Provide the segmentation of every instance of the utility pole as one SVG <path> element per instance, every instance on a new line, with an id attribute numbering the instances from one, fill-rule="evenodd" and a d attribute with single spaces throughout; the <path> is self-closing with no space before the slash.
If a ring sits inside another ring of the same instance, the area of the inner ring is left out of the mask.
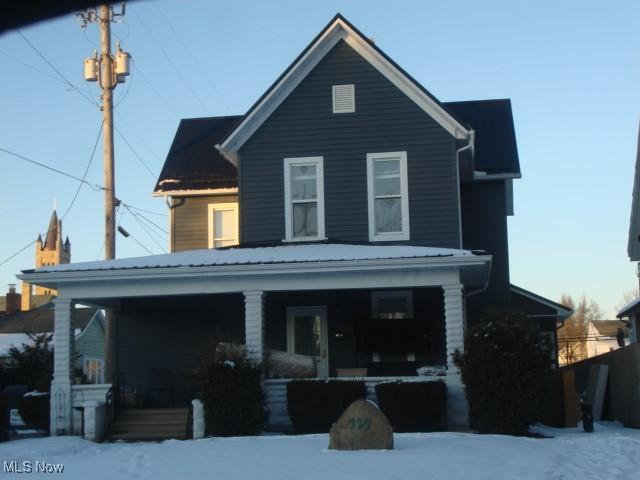
<path id="1" fill-rule="evenodd" d="M 118 17 L 124 16 L 125 6 L 123 1 L 120 13 L 115 13 L 109 5 L 105 4 L 99 6 L 95 9 L 88 9 L 76 15 L 83 29 L 90 23 L 98 23 L 100 31 L 101 48 L 100 57 L 94 51 L 94 56 L 84 60 L 84 76 L 86 81 L 97 82 L 102 92 L 101 96 L 102 102 L 101 108 L 103 115 L 103 142 L 104 188 L 105 197 L 104 208 L 105 233 L 104 244 L 105 260 L 115 259 L 115 209 L 119 202 L 115 194 L 113 119 L 113 91 L 119 83 L 124 83 L 125 77 L 129 75 L 129 54 L 121 50 L 118 42 L 115 57 L 111 53 L 111 22 Z M 105 377 L 107 382 L 117 382 L 117 322 L 116 313 L 112 310 L 106 310 L 105 319 L 105 352 L 106 360 Z"/>

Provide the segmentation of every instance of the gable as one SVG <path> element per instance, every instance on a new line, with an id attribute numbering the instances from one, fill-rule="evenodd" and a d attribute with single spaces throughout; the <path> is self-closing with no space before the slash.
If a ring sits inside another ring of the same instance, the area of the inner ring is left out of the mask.
<path id="1" fill-rule="evenodd" d="M 419 84 L 344 18 L 339 13 L 253 106 L 239 125 L 233 129 L 223 142 L 215 147 L 220 151 L 233 163 L 237 163 L 237 152 L 242 146 L 330 51 L 341 41 L 345 42 L 408 97 L 420 108 L 429 115 L 449 133 L 455 138 L 466 139 L 470 137 L 468 128 L 459 122 L 438 100 Z"/>

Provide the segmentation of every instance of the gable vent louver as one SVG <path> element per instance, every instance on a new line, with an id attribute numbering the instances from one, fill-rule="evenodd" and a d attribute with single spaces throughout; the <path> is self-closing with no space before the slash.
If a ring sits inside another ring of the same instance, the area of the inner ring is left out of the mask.
<path id="1" fill-rule="evenodd" d="M 335 85 L 332 87 L 333 93 L 333 113 L 350 113 L 355 112 L 355 88 L 353 84 L 348 84 L 346 85 Z"/>

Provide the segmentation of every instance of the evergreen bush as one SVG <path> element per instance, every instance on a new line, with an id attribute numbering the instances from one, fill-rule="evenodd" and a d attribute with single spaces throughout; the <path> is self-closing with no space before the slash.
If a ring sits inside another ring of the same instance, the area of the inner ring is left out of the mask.
<path id="1" fill-rule="evenodd" d="M 446 430 L 447 425 L 446 418 L 446 404 L 447 392 L 446 385 L 443 381 L 405 382 L 398 381 L 378 384 L 375 388 L 379 406 L 382 411 L 388 418 L 395 432 L 426 432 Z"/>
<path id="2" fill-rule="evenodd" d="M 195 373 L 200 385 L 200 394 L 205 414 L 205 431 L 207 435 L 222 436 L 258 435 L 264 428 L 269 415 L 265 407 L 265 396 L 262 384 L 262 374 L 261 365 L 248 358 L 246 351 L 243 346 L 213 342 L 214 343 L 201 354 L 200 365 Z"/>
<path id="3" fill-rule="evenodd" d="M 485 318 L 485 322 L 470 330 L 465 339 L 465 353 L 456 352 L 456 363 L 460 369 L 469 404 L 470 422 L 472 428 L 482 433 L 521 435 L 527 434 L 529 426 L 541 419 L 543 412 L 543 405 L 549 387 L 551 371 L 551 356 L 549 344 L 540 336 L 536 327 L 522 313 L 513 311 L 506 312 L 492 311 Z"/>
<path id="4" fill-rule="evenodd" d="M 363 381 L 321 380 L 295 380 L 287 383 L 287 399 L 289 416 L 297 433 L 328 433 L 332 425 L 349 405 L 357 399 L 366 398 L 366 386 Z"/>

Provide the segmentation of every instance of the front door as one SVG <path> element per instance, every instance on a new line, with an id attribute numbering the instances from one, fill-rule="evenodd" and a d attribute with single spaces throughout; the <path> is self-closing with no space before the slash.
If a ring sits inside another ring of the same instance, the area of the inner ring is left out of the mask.
<path id="1" fill-rule="evenodd" d="M 329 372 L 328 365 L 328 336 L 326 307 L 322 306 L 314 306 L 312 307 L 292 307 L 287 309 L 287 351 L 290 353 L 312 356 L 316 361 L 317 373 L 318 377 L 327 377 Z"/>

